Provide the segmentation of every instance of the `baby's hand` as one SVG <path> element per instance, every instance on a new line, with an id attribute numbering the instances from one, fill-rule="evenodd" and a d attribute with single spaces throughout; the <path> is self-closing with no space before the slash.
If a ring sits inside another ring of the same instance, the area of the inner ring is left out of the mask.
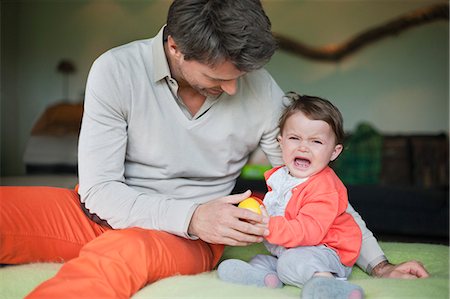
<path id="1" fill-rule="evenodd" d="M 270 218 L 268 214 L 267 210 L 266 210 L 264 205 L 260 205 L 260 208 L 262 216 L 265 217 Z"/>
<path id="2" fill-rule="evenodd" d="M 261 214 L 263 217 L 263 222 L 258 222 L 250 221 L 248 222 L 260 228 L 264 228 L 267 232 L 268 233 L 264 234 L 264 237 L 268 236 L 270 233 L 270 231 L 268 229 L 269 222 L 270 216 L 269 216 L 267 211 L 264 206 L 265 205 L 260 205 Z"/>

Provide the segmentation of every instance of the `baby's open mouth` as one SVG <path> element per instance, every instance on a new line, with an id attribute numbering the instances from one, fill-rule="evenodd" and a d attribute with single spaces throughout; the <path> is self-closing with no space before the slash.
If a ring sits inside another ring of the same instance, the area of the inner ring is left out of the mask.
<path id="1" fill-rule="evenodd" d="M 309 167 L 311 163 L 310 160 L 303 158 L 297 157 L 296 159 L 295 157 L 294 163 L 296 167 L 303 168 L 307 168 Z"/>

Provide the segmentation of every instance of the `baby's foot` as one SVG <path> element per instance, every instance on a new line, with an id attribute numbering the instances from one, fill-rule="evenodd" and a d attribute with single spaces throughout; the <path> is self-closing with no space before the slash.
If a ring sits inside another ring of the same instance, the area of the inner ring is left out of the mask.
<path id="1" fill-rule="evenodd" d="M 225 281 L 238 284 L 248 285 L 252 285 L 260 287 L 281 288 L 283 285 L 275 272 L 266 271 L 262 269 L 253 266 L 241 260 L 233 259 L 229 259 L 222 262 L 219 266 L 217 271 L 219 278 Z"/>
<path id="2" fill-rule="evenodd" d="M 350 283 L 346 281 L 341 281 L 334 278 L 322 277 L 312 277 L 304 286 L 302 290 L 301 297 L 303 299 L 327 299 L 331 298 L 340 299 L 364 299 L 364 292 L 361 287 Z"/>

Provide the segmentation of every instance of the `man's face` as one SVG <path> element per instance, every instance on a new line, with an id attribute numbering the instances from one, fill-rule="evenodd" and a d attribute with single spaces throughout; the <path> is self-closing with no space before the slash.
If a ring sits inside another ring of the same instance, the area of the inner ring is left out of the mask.
<path id="1" fill-rule="evenodd" d="M 237 69 L 231 62 L 227 61 L 218 62 L 214 67 L 204 64 L 194 60 L 186 60 L 173 39 L 170 35 L 168 38 L 166 50 L 166 55 L 168 55 L 171 68 L 172 76 L 177 80 L 180 87 L 191 87 L 196 91 L 202 95 L 216 97 L 224 92 L 230 95 L 236 94 L 238 78 L 246 73 Z"/>
<path id="2" fill-rule="evenodd" d="M 227 61 L 220 63 L 213 67 L 201 63 L 193 60 L 184 60 L 184 56 L 177 65 L 179 78 L 177 78 L 181 86 L 184 84 L 188 85 L 204 96 L 209 96 L 216 97 L 224 92 L 230 95 L 234 95 L 237 91 L 238 79 L 245 73 L 238 70 L 232 63 Z"/>

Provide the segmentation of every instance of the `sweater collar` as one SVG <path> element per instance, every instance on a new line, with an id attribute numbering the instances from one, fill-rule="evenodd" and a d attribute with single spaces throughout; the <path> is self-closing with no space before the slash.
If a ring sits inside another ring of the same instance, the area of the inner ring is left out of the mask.
<path id="1" fill-rule="evenodd" d="M 166 26 L 163 26 L 158 33 L 154 38 L 152 42 L 153 64 L 153 74 L 154 82 L 156 82 L 167 77 L 171 77 L 169 65 L 165 54 L 164 47 L 164 31 Z"/>

